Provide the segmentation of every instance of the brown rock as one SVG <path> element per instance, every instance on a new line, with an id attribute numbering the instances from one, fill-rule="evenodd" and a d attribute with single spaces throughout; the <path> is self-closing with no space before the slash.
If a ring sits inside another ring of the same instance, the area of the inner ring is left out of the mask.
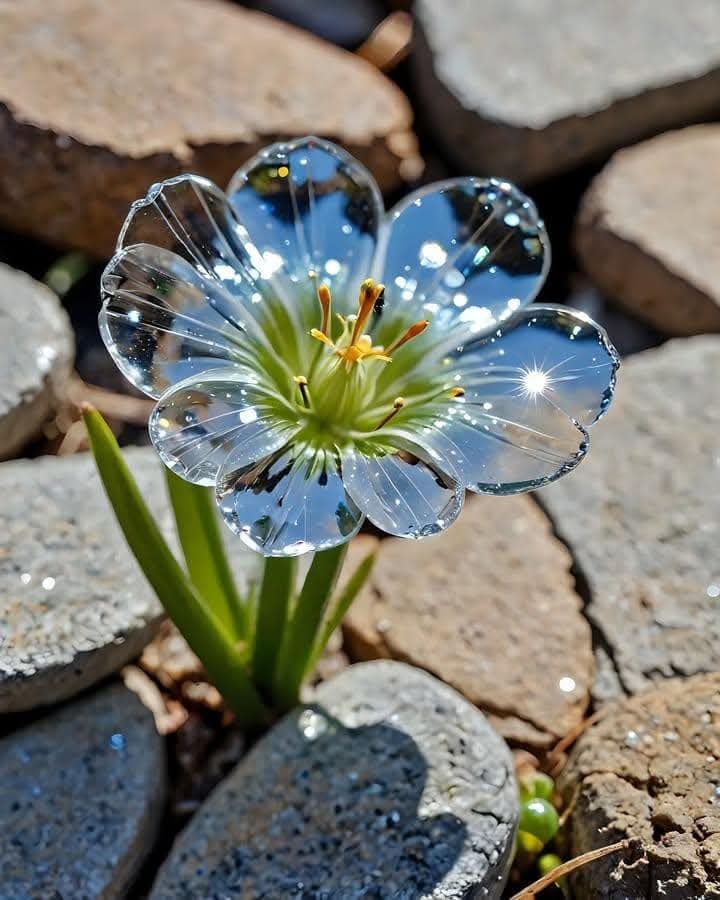
<path id="1" fill-rule="evenodd" d="M 637 838 L 644 849 L 643 855 L 609 856 L 577 871 L 574 886 L 578 897 L 636 900 L 661 896 L 666 900 L 688 900 L 720 896 L 720 789 L 720 673 L 668 681 L 660 688 L 608 709 L 602 720 L 580 739 L 559 784 L 566 801 L 573 804 L 568 826 L 571 853 L 579 854 L 625 838 Z"/>
<path id="2" fill-rule="evenodd" d="M 601 289 L 637 316 L 666 334 L 686 335 L 720 331 L 720 256 L 716 253 L 720 234 L 720 214 L 716 200 L 720 185 L 720 125 L 705 125 L 672 132 L 617 153 L 595 180 L 583 201 L 575 233 L 576 247 L 584 267 Z"/>
<path id="3" fill-rule="evenodd" d="M 588 5 L 572 0 L 458 0 L 417 0 L 414 9 L 418 25 L 412 61 L 420 106 L 439 143 L 455 164 L 475 174 L 503 176 L 524 183 L 558 173 L 648 136 L 714 115 L 720 102 L 720 49 L 716 37 L 720 29 L 720 6 L 713 0 L 685 0 L 680 15 L 675 0 L 596 0 Z"/>
<path id="4" fill-rule="evenodd" d="M 574 590 L 568 553 L 553 536 L 548 521 L 534 503 L 527 497 L 495 498 L 471 497 L 458 522 L 440 536 L 418 544 L 399 540 L 383 540 L 369 585 L 354 604 L 345 622 L 346 642 L 352 657 L 363 659 L 393 657 L 426 669 L 462 692 L 471 701 L 490 714 L 492 723 L 507 740 L 539 749 L 546 748 L 580 722 L 586 706 L 593 670 L 590 631 L 580 612 L 580 601 Z"/>
<path id="5" fill-rule="evenodd" d="M 130 0 L 118 4 L 95 0 L 28 0 L 24 3 L 0 2 L 0 220 L 5 225 L 57 244 L 76 247 L 101 256 L 110 254 L 130 202 L 144 194 L 151 183 L 186 170 L 204 174 L 223 186 L 242 162 L 276 137 L 314 133 L 339 140 L 370 167 L 384 189 L 401 183 L 400 171 L 418 167 L 409 105 L 399 89 L 364 61 L 267 16 L 213 0 L 165 0 L 161 4 Z"/>
<path id="6" fill-rule="evenodd" d="M 649 689 L 657 679 L 720 670 L 720 644 L 718 540 L 720 525 L 720 403 L 714 373 L 720 369 L 720 336 L 706 336 L 674 341 L 630 358 L 621 369 L 617 397 L 606 421 L 593 433 L 588 460 L 571 476 L 538 493 L 543 504 L 571 552 L 590 594 L 585 612 L 597 631 L 601 680 L 593 687 L 596 700 Z"/>

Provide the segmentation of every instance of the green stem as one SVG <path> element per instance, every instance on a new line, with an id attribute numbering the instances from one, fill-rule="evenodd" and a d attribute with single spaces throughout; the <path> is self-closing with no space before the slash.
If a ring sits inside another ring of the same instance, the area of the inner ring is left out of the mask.
<path id="1" fill-rule="evenodd" d="M 238 591 L 225 553 L 215 504 L 208 488 L 188 483 L 176 475 L 169 468 L 165 468 L 166 481 L 175 518 L 177 531 L 192 582 L 208 603 L 230 633 L 237 639 L 247 638 L 248 630 L 247 611 Z"/>
<path id="2" fill-rule="evenodd" d="M 253 676 L 255 681 L 267 697 L 271 696 L 278 656 L 285 632 L 290 601 L 294 586 L 296 571 L 296 559 L 291 557 L 268 557 L 265 561 L 264 571 L 258 600 L 252 666 Z"/>
<path id="3" fill-rule="evenodd" d="M 317 635 L 347 551 L 347 543 L 334 548 L 316 553 L 307 575 L 288 627 L 274 688 L 274 702 L 279 710 L 291 709 L 298 701 L 301 684 L 316 643 Z"/>
<path id="4" fill-rule="evenodd" d="M 202 662 L 207 672 L 235 713 L 241 726 L 247 730 L 256 730 L 268 722 L 267 712 L 243 665 L 239 650 L 221 622 L 187 578 L 170 550 L 143 499 L 140 491 L 123 458 L 114 436 L 100 414 L 88 405 L 82 410 L 97 468 L 110 503 L 130 548 L 142 570 L 168 614 Z"/>

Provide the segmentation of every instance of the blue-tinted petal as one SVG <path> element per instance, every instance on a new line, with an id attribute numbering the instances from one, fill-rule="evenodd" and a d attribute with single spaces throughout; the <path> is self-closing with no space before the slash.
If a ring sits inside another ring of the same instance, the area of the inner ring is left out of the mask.
<path id="1" fill-rule="evenodd" d="M 342 460 L 343 479 L 348 492 L 358 506 L 373 524 L 384 531 L 399 537 L 420 538 L 445 530 L 457 517 L 464 502 L 464 486 L 437 464 L 433 457 L 410 442 L 399 440 L 400 448 L 388 453 L 373 452 L 370 448 L 356 447 L 345 450 Z"/>
<path id="2" fill-rule="evenodd" d="M 257 380 L 251 372 L 237 369 L 211 371 L 175 386 L 159 400 L 149 420 L 150 437 L 160 457 L 169 468 L 184 479 L 196 484 L 215 485 L 220 466 L 232 451 L 234 459 L 244 459 L 246 464 L 252 464 L 284 446 L 296 430 L 278 416 L 278 401 L 257 385 Z"/>
<path id="3" fill-rule="evenodd" d="M 431 414 L 418 417 L 412 427 L 413 438 L 421 445 L 450 460 L 470 490 L 504 495 L 534 489 L 571 471 L 583 458 L 588 448 L 587 428 L 607 410 L 613 395 L 619 358 L 603 331 L 583 314 L 560 307 L 532 307 L 518 314 L 495 334 L 469 343 L 450 365 L 456 383 L 465 389 L 465 397 L 434 406 Z"/>
<path id="4" fill-rule="evenodd" d="M 388 215 L 383 249 L 379 252 L 377 265 L 386 290 L 385 317 L 389 320 L 398 313 L 410 319 L 431 318 L 434 328 L 453 329 L 464 335 L 484 334 L 535 298 L 544 280 L 550 263 L 549 241 L 533 202 L 512 185 L 497 179 L 460 178 L 427 186 L 403 199 Z"/>
<path id="5" fill-rule="evenodd" d="M 369 273 L 383 211 L 379 189 L 368 170 L 339 147 L 327 141 L 311 137 L 269 146 L 238 171 L 229 185 L 228 195 L 257 255 L 274 263 L 277 289 L 287 294 L 300 289 L 313 291 L 312 274 L 331 287 L 337 312 L 354 310 L 360 283 Z"/>
<path id="6" fill-rule="evenodd" d="M 309 551 L 324 550 L 347 541 L 360 529 L 364 516 L 346 491 L 341 478 L 339 461 L 336 454 L 290 445 L 253 464 L 248 464 L 247 458 L 233 452 L 226 458 L 219 472 L 216 490 L 220 509 L 229 527 L 239 535 L 247 545 L 267 556 L 295 556 Z"/>

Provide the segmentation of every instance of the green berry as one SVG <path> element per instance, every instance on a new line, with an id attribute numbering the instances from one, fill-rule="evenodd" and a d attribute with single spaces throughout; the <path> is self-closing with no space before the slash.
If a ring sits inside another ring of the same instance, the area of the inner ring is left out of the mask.
<path id="1" fill-rule="evenodd" d="M 532 781 L 532 790 L 534 796 L 552 803 L 555 787 L 554 780 L 549 776 L 544 773 L 539 772 L 534 774 Z"/>
<path id="2" fill-rule="evenodd" d="M 538 870 L 542 876 L 547 875 L 562 864 L 562 860 L 557 854 L 551 853 L 546 853 L 539 857 L 537 861 Z"/>
<path id="3" fill-rule="evenodd" d="M 559 820 L 555 808 L 546 800 L 537 797 L 521 804 L 518 826 L 519 830 L 534 835 L 544 846 L 555 836 L 559 827 Z"/>

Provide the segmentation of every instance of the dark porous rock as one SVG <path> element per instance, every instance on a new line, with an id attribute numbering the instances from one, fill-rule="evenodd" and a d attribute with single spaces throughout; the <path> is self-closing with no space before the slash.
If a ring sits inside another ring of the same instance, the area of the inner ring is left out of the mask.
<path id="1" fill-rule="evenodd" d="M 653 896 L 667 900 L 709 900 L 720 895 L 720 673 L 667 681 L 662 687 L 606 709 L 604 717 L 579 740 L 561 779 L 560 788 L 571 810 L 567 831 L 573 856 L 625 839 L 636 839 L 640 850 L 607 857 L 581 868 L 574 876 L 575 897 L 599 900 L 644 900 Z"/>
<path id="2" fill-rule="evenodd" d="M 314 134 L 338 140 L 370 167 L 384 190 L 396 188 L 417 172 L 419 163 L 410 107 L 403 93 L 385 76 L 361 59 L 268 16 L 217 0 L 163 0 L 162 4 L 136 0 L 26 0 L 22 3 L 0 3 L 0 220 L 10 229 L 102 256 L 110 255 L 131 201 L 144 196 L 149 185 L 185 170 L 203 174 L 224 186 L 238 166 L 273 139 Z"/>
<path id="3" fill-rule="evenodd" d="M 720 5 L 714 0 L 686 0 L 679 15 L 675 0 L 600 0 L 586 5 L 575 0 L 456 0 L 450 5 L 444 0 L 416 0 L 415 11 L 418 23 L 413 59 L 420 108 L 438 142 L 456 165 L 473 174 L 503 176 L 522 183 L 538 180 L 603 156 L 622 146 L 667 129 L 696 122 L 715 114 L 720 103 Z"/>
<path id="4" fill-rule="evenodd" d="M 720 368 L 720 337 L 707 336 L 672 342 L 629 358 L 619 375 L 617 398 L 606 419 L 593 432 L 589 457 L 573 475 L 541 491 L 539 495 L 561 538 L 568 544 L 588 590 L 589 600 L 585 611 L 596 629 L 604 676 L 595 688 L 596 700 L 647 689 L 659 678 L 720 670 L 720 569 L 717 556 L 720 536 L 720 397 L 714 375 Z"/>
<path id="5" fill-rule="evenodd" d="M 0 264 L 0 459 L 10 458 L 40 434 L 43 425 L 51 418 L 64 396 L 74 357 L 74 339 L 69 319 L 55 294 L 46 287 L 24 273 Z"/>
<path id="6" fill-rule="evenodd" d="M 318 688 L 314 705 L 293 711 L 264 737 L 196 814 L 159 872 L 150 900 L 277 898 L 319 900 L 348 900 L 373 897 L 393 900 L 499 898 L 510 862 L 517 811 L 517 798 L 510 752 L 482 715 L 457 693 L 425 673 L 396 662 L 382 661 L 353 666 Z"/>
<path id="7" fill-rule="evenodd" d="M 0 466 L 0 616 L 4 628 L 0 648 L 0 712 L 18 712 L 66 698 L 108 675 L 137 655 L 156 632 L 162 619 L 162 610 L 126 545 L 103 490 L 89 453 L 70 458 L 45 457 L 37 460 L 6 463 Z M 163 509 L 169 525 L 159 460 L 151 450 L 127 452 L 128 462 L 152 510 Z"/>
<path id="8" fill-rule="evenodd" d="M 0 896 L 5 900 L 60 900 L 120 900 L 130 895 L 126 893 L 153 844 L 163 810 L 166 785 L 164 748 L 151 715 L 134 694 L 118 683 L 101 689 L 52 712 L 0 740 L 0 859 Z"/>
<path id="9" fill-rule="evenodd" d="M 666 334 L 685 335 L 720 331 L 720 256 L 717 252 L 720 214 L 716 200 L 720 187 L 720 125 L 703 125 L 669 133 L 617 153 L 593 182 L 583 201 L 575 232 L 575 243 L 583 266 L 600 288 L 640 319 Z"/>
<path id="10" fill-rule="evenodd" d="M 489 715 L 493 724 L 508 741 L 537 750 L 546 749 L 580 723 L 588 703 L 593 676 L 593 658 L 590 629 L 581 612 L 581 603 L 570 572 L 571 560 L 566 548 L 554 537 L 547 517 L 529 497 L 469 497 L 459 520 L 443 534 L 419 543 L 390 539 L 380 542 L 377 561 L 367 586 L 350 609 L 344 625 L 347 646 L 353 659 L 392 657 L 425 668 L 457 689 Z"/>

